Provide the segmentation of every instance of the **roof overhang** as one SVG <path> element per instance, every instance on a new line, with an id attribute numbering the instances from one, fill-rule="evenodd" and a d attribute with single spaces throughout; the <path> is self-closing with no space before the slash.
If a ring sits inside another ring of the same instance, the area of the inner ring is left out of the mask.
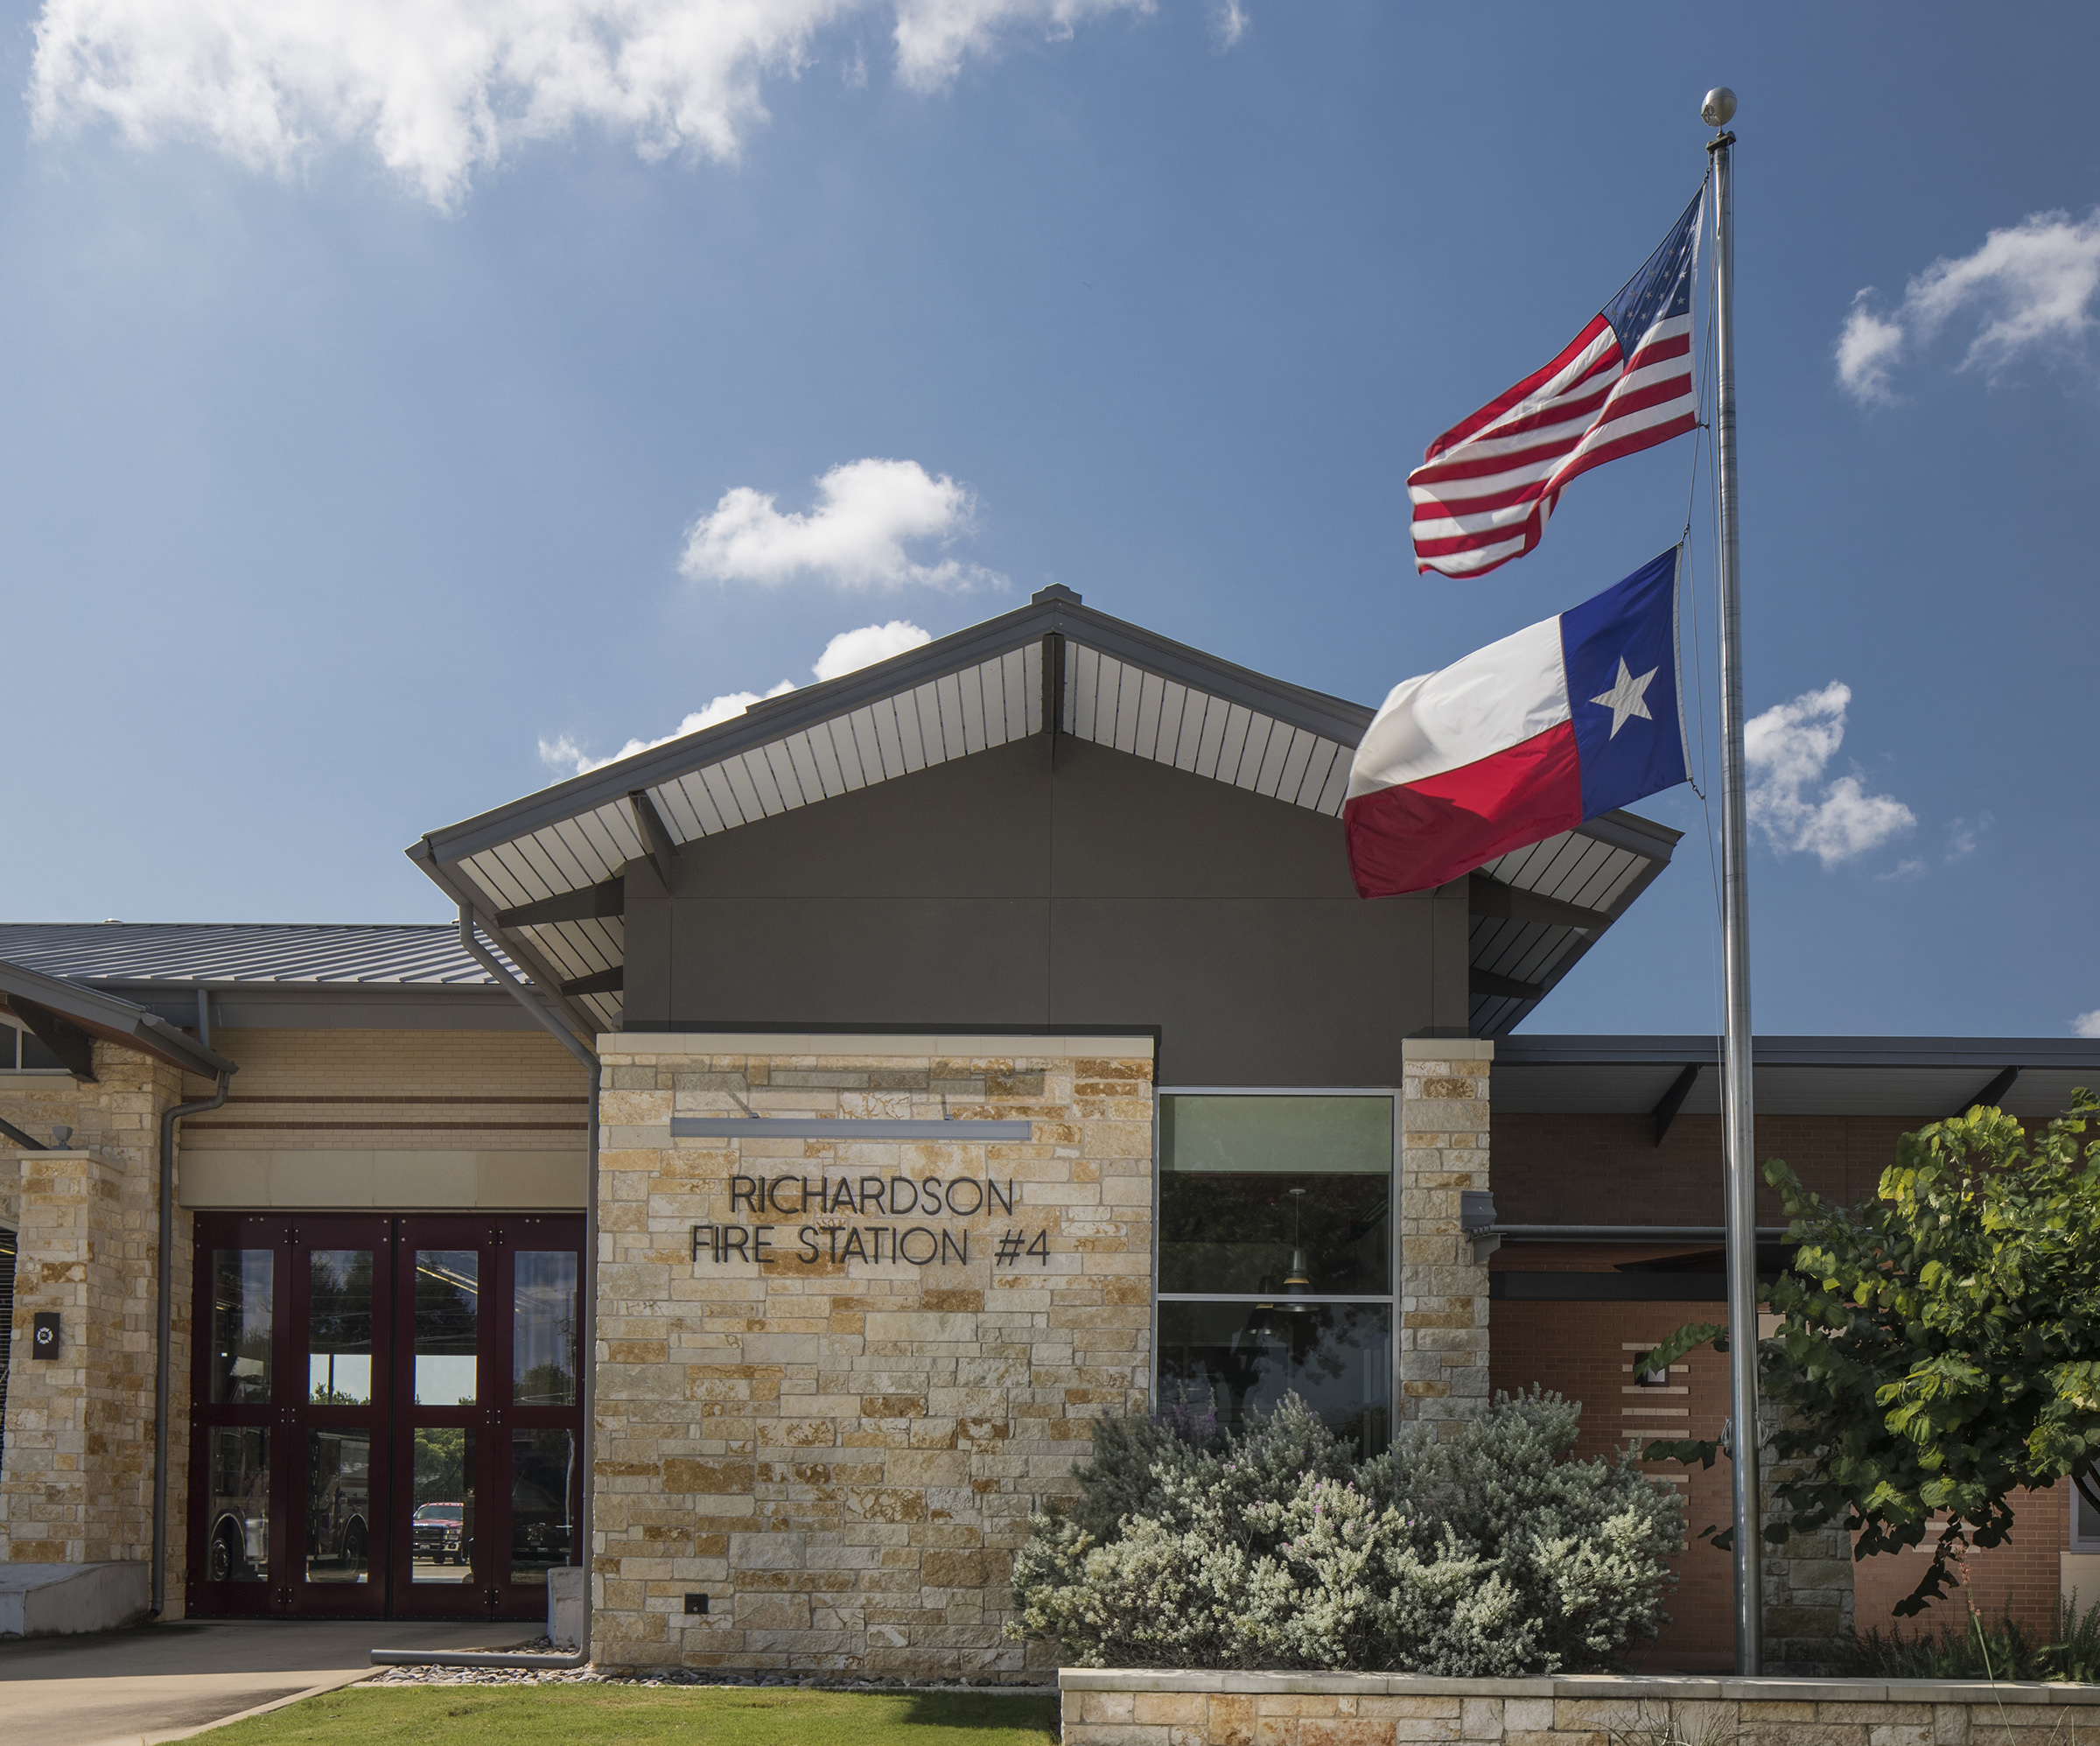
<path id="1" fill-rule="evenodd" d="M 2100 1087 L 2100 1038 L 1939 1038 L 1770 1036 L 1755 1039 L 1754 1090 L 1759 1115 L 1880 1115 L 1925 1121 L 1958 1114 L 1980 1100 L 2020 1117 L 2043 1118 L 2062 1112 L 2076 1086 Z M 1656 1118 L 1659 1136 L 1676 1116 L 1719 1113 L 1718 1041 L 1712 1036 L 1533 1036 L 1508 1037 L 1497 1044 L 1493 1096 L 1497 1113 L 1644 1114 Z"/>
<path id="2" fill-rule="evenodd" d="M 624 970 L 624 880 L 629 862 L 664 863 L 682 845 L 836 796 L 1052 730 L 1334 817 L 1341 814 L 1352 753 L 1376 712 L 1368 707 L 1259 674 L 1088 607 L 1068 588 L 1050 587 L 1018 609 L 845 677 L 755 704 L 740 715 L 428 835 L 407 852 L 454 901 L 473 908 L 486 929 L 581 1031 L 620 1029 Z M 1467 882 L 1473 903 L 1471 1029 L 1500 1035 L 1527 1015 L 1667 863 L 1680 833 L 1626 813 L 1614 813 L 1488 865 Z"/>
<path id="3" fill-rule="evenodd" d="M 129 1000 L 66 979 L 51 977 L 10 964 L 0 963 L 0 1008 L 18 1019 L 56 1055 L 77 1079 L 94 1081 L 91 1040 L 98 1039 L 132 1048 L 180 1070 L 210 1078 L 236 1070 L 234 1063 L 161 1018 Z"/>

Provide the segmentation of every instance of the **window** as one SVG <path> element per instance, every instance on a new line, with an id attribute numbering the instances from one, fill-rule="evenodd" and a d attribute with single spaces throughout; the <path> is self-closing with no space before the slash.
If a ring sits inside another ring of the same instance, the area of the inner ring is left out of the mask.
<path id="1" fill-rule="evenodd" d="M 1393 1209 L 1396 1163 L 1396 1097 L 1390 1092 L 1166 1090 L 1158 1100 L 1155 1399 L 1160 1411 L 1235 1427 L 1294 1391 L 1338 1434 L 1368 1455 L 1390 1441 L 1393 1420 L 1396 1259 Z"/>
<path id="2" fill-rule="evenodd" d="M 58 1057 L 32 1034 L 12 1024 L 0 1024 L 0 1072 L 19 1070 L 63 1070 Z"/>

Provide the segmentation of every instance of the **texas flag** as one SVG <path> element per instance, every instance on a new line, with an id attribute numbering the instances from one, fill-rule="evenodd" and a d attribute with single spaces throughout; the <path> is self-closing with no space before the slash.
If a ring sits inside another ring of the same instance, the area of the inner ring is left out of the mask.
<path id="1" fill-rule="evenodd" d="M 1675 548 L 1579 607 L 1503 639 L 1439 671 L 1398 684 L 1376 716 L 1354 754 L 1343 816 L 1352 872 L 1361 895 L 1382 897 L 1436 887 L 1503 854 L 1688 779 L 1677 640 L 1678 550 Z"/>

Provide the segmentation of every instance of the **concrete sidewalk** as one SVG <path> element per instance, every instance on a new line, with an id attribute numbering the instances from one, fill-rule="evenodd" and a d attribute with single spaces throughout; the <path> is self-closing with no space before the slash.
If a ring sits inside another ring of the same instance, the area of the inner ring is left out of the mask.
<path id="1" fill-rule="evenodd" d="M 130 1746 L 182 1733 L 279 1700 L 332 1689 L 374 1672 L 368 1656 L 373 1648 L 502 1649 L 535 1638 L 541 1629 L 529 1622 L 348 1622 L 276 1619 L 247 1621 L 186 1621 L 100 1635 L 0 1642 L 0 1735 L 43 1746 Z"/>

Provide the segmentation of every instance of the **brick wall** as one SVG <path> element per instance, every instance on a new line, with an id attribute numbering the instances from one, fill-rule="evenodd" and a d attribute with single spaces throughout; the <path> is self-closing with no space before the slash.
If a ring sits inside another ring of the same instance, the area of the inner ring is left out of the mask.
<path id="1" fill-rule="evenodd" d="M 1535 1303 L 1502 1301 L 1494 1305 L 1491 1378 L 1496 1391 L 1541 1383 L 1585 1404 L 1580 1454 L 1600 1453 L 1629 1435 L 1715 1437 L 1728 1414 L 1726 1360 L 1702 1348 L 1670 1382 L 1682 1395 L 1635 1387 L 1628 1364 L 1683 1322 L 1726 1321 L 1722 1303 Z M 1722 1132 L 1718 1117 L 1681 1116 L 1659 1149 L 1648 1116 L 1504 1114 L 1494 1124 L 1497 1216 L 1503 1223 L 1720 1223 Z M 1758 1156 L 1783 1156 L 1810 1188 L 1843 1204 L 1871 1196 L 1901 1136 L 1936 1116 L 1907 1117 L 1764 1116 L 1757 1123 Z M 2066 1490 L 2062 1488 L 2020 1501 L 2011 1543 L 1969 1556 L 1966 1595 L 1992 1620 L 2006 1607 L 2034 1630 L 2048 1629 L 2060 1583 L 2060 1553 L 2068 1545 Z M 1681 1585 L 1670 1606 L 1675 1619 L 1642 1664 L 1651 1669 L 1706 1671 L 1732 1663 L 1732 1559 L 1695 1539 L 1680 1562 Z M 1914 1586 L 1923 1553 L 1884 1555 L 1853 1566 L 1856 1630 L 1919 1624 L 1893 1620 L 1891 1607 Z M 1652 1249 L 1544 1245 L 1505 1251 L 1494 1262 L 1498 1269 L 1604 1271 Z M 1690 1532 L 1731 1519 L 1727 1463 L 1707 1469 L 1652 1466 L 1657 1475 L 1677 1475 L 1688 1499 Z M 1969 1598 L 1951 1597 L 1926 1616 L 1933 1624 L 1965 1617 Z M 1774 1195 L 1760 1188 L 1760 1224 L 1783 1223 Z"/>
<path id="2" fill-rule="evenodd" d="M 600 1663 L 1007 1677 L 1050 1665 L 1051 1648 L 1005 1641 L 1010 1560 L 1046 1499 L 1066 1489 L 1097 1414 L 1141 1409 L 1148 1400 L 1153 1074 L 1148 1040 L 832 1039 L 713 1039 L 632 1034 L 602 1038 L 593 1654 Z M 926 1142 L 670 1138 L 672 1115 L 738 1116 L 738 1097 L 771 1115 L 1028 1119 L 1027 1142 Z M 896 1178 L 972 1182 L 970 1214 L 894 1217 Z M 773 1224 L 766 1260 L 754 1259 L 760 1224 Z M 687 1593 L 709 1595 L 706 1615 L 684 1612 Z"/>
<path id="3" fill-rule="evenodd" d="M 1648 1114 L 1625 1115 L 1503 1113 L 1495 1119 L 1497 1214 L 1507 1223 L 1627 1223 L 1718 1224 L 1722 1219 L 1723 1134 L 1718 1116 L 1681 1115 L 1658 1149 Z M 1936 1112 L 1908 1117 L 1764 1116 L 1756 1122 L 1755 1156 L 1784 1158 L 1810 1188 L 1844 1205 L 1873 1195 L 1881 1171 L 1894 1161 L 1897 1139 L 1939 1116 Z M 1758 1218 L 1761 1224 L 1782 1224 L 1777 1196 L 1760 1180 Z"/>
<path id="4" fill-rule="evenodd" d="M 582 1065 L 545 1033 L 346 1030 L 228 1029 L 214 1033 L 214 1047 L 240 1066 L 225 1108 L 186 1120 L 183 1130 L 198 1149 L 338 1148 L 581 1150 L 587 1146 L 587 1079 Z"/>
<path id="5" fill-rule="evenodd" d="M 1716 1437 L 1729 1412 L 1726 1360 L 1703 1348 L 1673 1368 L 1664 1388 L 1638 1386 L 1634 1360 L 1687 1322 L 1718 1320 L 1725 1307 L 1711 1303 L 1502 1302 L 1493 1304 L 1490 1377 L 1494 1390 L 1513 1392 L 1537 1383 L 1583 1404 L 1577 1456 L 1586 1459 L 1656 1438 Z M 1726 1525 L 1732 1517 L 1727 1464 L 1718 1460 L 1712 1469 L 1662 1462 L 1644 1464 L 1644 1469 L 1674 1484 L 1687 1497 L 1688 1549 L 1676 1562 L 1680 1585 L 1667 1604 L 1673 1621 L 1649 1649 L 1634 1658 L 1640 1671 L 1716 1672 L 1732 1668 L 1732 1558 L 1696 1537 L 1704 1526 Z"/>
<path id="6" fill-rule="evenodd" d="M 2046 1635 L 2052 1628 L 2060 1581 L 2062 1553 L 2068 1548 L 2070 1489 L 2067 1483 L 2016 1499 L 2014 1527 L 2007 1542 L 1994 1548 L 1972 1549 L 1962 1562 L 1962 1581 L 1957 1590 L 1935 1603 L 1922 1615 L 1897 1620 L 1892 1608 L 1913 1589 L 1929 1559 L 1923 1549 L 1877 1556 L 1855 1565 L 1857 1629 L 1900 1629 L 1908 1634 L 1923 1629 L 1965 1628 L 1970 1605 L 1991 1623 L 2008 1611 L 2032 1630 Z M 2082 1591 L 2078 1600 L 2082 1611 L 2100 1596 Z"/>

